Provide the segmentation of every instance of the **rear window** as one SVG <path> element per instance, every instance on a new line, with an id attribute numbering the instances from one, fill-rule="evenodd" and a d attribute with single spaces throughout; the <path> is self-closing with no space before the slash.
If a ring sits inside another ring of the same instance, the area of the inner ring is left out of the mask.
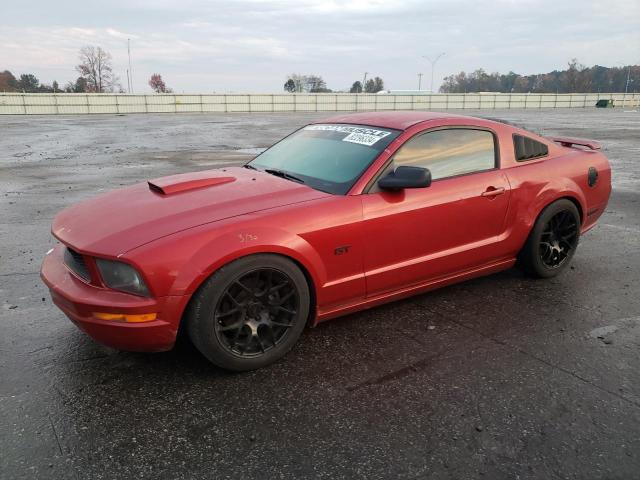
<path id="1" fill-rule="evenodd" d="M 522 135 L 514 135 L 513 138 L 514 141 L 515 157 L 518 162 L 525 161 L 542 157 L 548 155 L 548 149 L 547 145 Z"/>

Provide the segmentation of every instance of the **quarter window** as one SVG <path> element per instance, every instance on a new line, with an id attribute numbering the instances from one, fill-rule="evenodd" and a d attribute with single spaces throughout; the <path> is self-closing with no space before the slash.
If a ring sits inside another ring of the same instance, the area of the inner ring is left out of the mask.
<path id="1" fill-rule="evenodd" d="M 520 162 L 542 157 L 548 155 L 548 149 L 547 145 L 522 135 L 513 135 L 515 154 L 516 160 Z"/>
<path id="2" fill-rule="evenodd" d="M 496 148 L 494 135 L 490 131 L 457 128 L 432 131 L 410 139 L 394 156 L 394 163 L 395 167 L 403 165 L 423 167 L 429 169 L 434 180 L 475 172 L 489 170 L 496 167 Z"/>

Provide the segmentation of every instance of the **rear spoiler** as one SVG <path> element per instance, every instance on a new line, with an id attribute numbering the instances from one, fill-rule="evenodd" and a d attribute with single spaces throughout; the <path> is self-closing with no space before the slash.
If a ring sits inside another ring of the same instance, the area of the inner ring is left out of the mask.
<path id="1" fill-rule="evenodd" d="M 601 149 L 601 144 L 598 142 L 593 140 L 577 138 L 569 137 L 547 137 L 551 140 L 555 142 L 560 144 L 565 147 L 572 147 L 573 145 L 577 145 L 586 147 L 592 150 L 597 150 Z"/>

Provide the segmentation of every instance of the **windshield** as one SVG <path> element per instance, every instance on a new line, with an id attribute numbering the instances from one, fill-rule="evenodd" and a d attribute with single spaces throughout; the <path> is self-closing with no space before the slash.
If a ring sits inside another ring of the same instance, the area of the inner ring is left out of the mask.
<path id="1" fill-rule="evenodd" d="M 254 159 L 248 166 L 294 181 L 306 184 L 312 188 L 334 194 L 346 194 L 356 181 L 390 142 L 401 133 L 395 130 L 356 125 L 330 124 L 316 124 L 304 127 L 273 146 Z"/>

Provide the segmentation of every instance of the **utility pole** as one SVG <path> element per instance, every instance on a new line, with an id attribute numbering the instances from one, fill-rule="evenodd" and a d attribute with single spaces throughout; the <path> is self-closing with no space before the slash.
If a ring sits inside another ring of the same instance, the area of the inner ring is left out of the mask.
<path id="1" fill-rule="evenodd" d="M 615 62 L 622 67 L 620 68 L 624 69 L 625 67 L 626 66 L 627 70 L 627 76 L 625 84 L 625 96 L 628 92 L 628 88 L 630 83 L 630 73 L 631 65 L 625 65 L 625 64 L 619 61 L 620 62 Z"/>
<path id="2" fill-rule="evenodd" d="M 421 91 L 421 84 L 423 73 L 418 73 L 418 91 Z"/>
<path id="3" fill-rule="evenodd" d="M 366 79 L 369 72 L 364 72 L 364 76 L 362 86 L 362 93 L 366 92 L 365 91 Z"/>
<path id="4" fill-rule="evenodd" d="M 429 56 L 422 56 L 430 62 L 431 66 L 431 82 L 430 93 L 433 93 L 434 75 L 435 66 L 437 62 L 441 57 L 445 55 L 445 52 L 443 52 L 439 54 L 432 60 Z"/>
<path id="5" fill-rule="evenodd" d="M 131 66 L 130 44 L 130 39 L 127 39 L 128 60 L 129 67 L 128 71 L 129 87 L 129 93 L 133 93 L 132 71 Z"/>

